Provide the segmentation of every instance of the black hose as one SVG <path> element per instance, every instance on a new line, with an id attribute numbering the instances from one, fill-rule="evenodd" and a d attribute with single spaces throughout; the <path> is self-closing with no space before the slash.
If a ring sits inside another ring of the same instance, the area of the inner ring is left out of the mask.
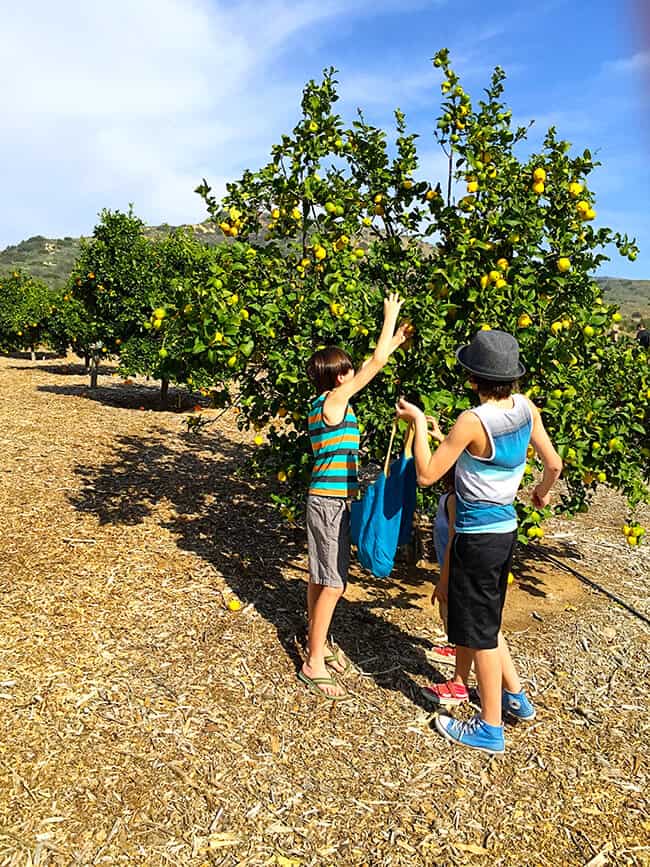
<path id="1" fill-rule="evenodd" d="M 650 626 L 650 618 L 608 590 L 558 559 L 538 549 L 535 553 L 539 556 L 544 558 L 558 567 L 567 571 L 572 574 L 584 583 L 600 592 L 638 618 Z"/>

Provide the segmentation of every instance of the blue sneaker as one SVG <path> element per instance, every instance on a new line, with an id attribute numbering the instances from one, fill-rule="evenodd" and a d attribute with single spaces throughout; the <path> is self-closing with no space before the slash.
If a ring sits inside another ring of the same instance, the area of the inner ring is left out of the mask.
<path id="1" fill-rule="evenodd" d="M 452 742 L 482 751 L 491 754 L 504 754 L 505 748 L 503 726 L 494 726 L 487 724 L 478 714 L 468 721 L 461 721 L 445 715 L 438 715 L 435 719 L 435 724 L 439 733 Z"/>
<path id="2" fill-rule="evenodd" d="M 524 690 L 518 693 L 513 693 L 509 692 L 504 689 L 502 695 L 502 709 L 504 716 L 510 716 L 522 721 L 532 721 L 536 716 L 536 712 L 534 707 L 527 697 Z"/>

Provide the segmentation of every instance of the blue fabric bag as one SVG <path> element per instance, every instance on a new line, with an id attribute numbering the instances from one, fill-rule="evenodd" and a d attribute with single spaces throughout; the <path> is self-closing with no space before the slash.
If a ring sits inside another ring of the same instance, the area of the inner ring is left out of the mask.
<path id="1" fill-rule="evenodd" d="M 416 472 L 411 450 L 414 430 L 409 427 L 402 454 L 389 465 L 392 446 L 398 424 L 394 422 L 384 468 L 378 479 L 368 487 L 362 499 L 351 503 L 351 541 L 357 548 L 357 556 L 361 565 L 377 577 L 387 577 L 392 570 L 398 546 L 410 541 L 416 500 Z"/>

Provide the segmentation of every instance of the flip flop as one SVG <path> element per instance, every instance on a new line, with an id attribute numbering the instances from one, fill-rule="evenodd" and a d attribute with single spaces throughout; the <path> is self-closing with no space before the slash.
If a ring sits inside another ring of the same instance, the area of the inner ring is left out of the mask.
<path id="1" fill-rule="evenodd" d="M 306 675 L 303 671 L 299 671 L 297 676 L 308 688 L 313 693 L 332 701 L 337 701 L 349 699 L 350 695 L 347 691 L 340 695 L 331 695 L 325 692 L 319 685 L 320 684 L 331 686 L 341 686 L 334 678 L 326 677 L 319 677 L 311 678 Z"/>
<path id="2" fill-rule="evenodd" d="M 330 644 L 330 646 L 332 653 L 324 657 L 325 664 L 331 667 L 337 665 L 341 667 L 340 670 L 335 668 L 336 674 L 344 675 L 349 671 L 352 666 L 352 664 L 348 658 L 344 655 L 342 650 L 334 645 Z"/>

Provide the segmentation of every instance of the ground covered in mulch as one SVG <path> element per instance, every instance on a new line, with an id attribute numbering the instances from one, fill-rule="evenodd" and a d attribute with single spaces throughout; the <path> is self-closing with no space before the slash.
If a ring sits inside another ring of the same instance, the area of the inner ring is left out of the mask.
<path id="1" fill-rule="evenodd" d="M 251 446 L 228 414 L 199 440 L 185 433 L 184 412 L 158 412 L 155 385 L 103 375 L 94 393 L 76 360 L 4 358 L 0 360 L 0 521 L 0 865 L 350 865 L 637 865 L 650 863 L 648 675 L 650 655 L 649 626 L 567 573 L 525 551 L 519 560 L 507 611 L 507 634 L 539 713 L 533 725 L 508 726 L 506 757 L 494 758 L 453 748 L 435 733 L 419 687 L 444 676 L 427 655 L 440 625 L 428 602 L 433 572 L 425 563 L 400 565 L 389 583 L 372 580 L 357 571 L 354 586 L 337 613 L 334 635 L 357 669 L 345 679 L 354 700 L 334 706 L 306 692 L 295 677 L 300 658 L 295 638 L 303 628 L 306 563 L 304 532 L 279 520 L 263 490 L 240 472 Z M 544 548 L 648 615 L 649 545 L 631 552 L 620 533 L 625 506 L 610 491 L 580 521 L 554 521 Z M 243 603 L 238 613 L 226 607 L 234 597 Z"/>

